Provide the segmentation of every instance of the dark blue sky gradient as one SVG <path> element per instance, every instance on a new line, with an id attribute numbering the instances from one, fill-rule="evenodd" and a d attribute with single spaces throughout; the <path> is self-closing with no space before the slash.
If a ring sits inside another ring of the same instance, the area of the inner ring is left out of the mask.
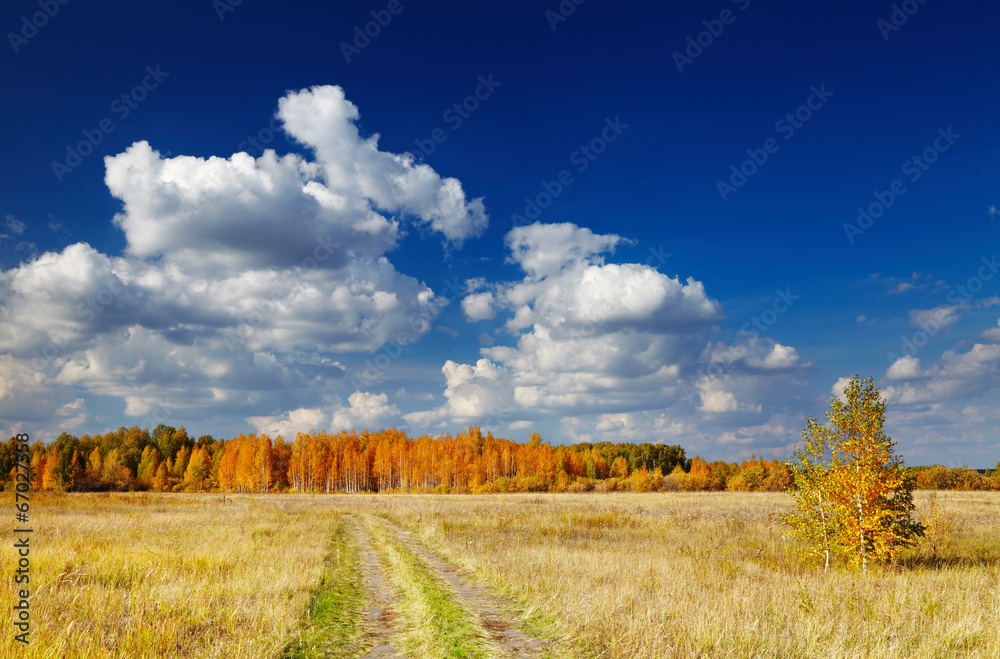
<path id="1" fill-rule="evenodd" d="M 459 178 L 468 197 L 484 197 L 491 224 L 484 235 L 451 252 L 416 229 L 390 256 L 396 267 L 440 291 L 444 278 L 518 280 L 524 273 L 505 260 L 504 236 L 526 203 L 567 168 L 575 181 L 542 213 L 542 222 L 567 222 L 632 239 L 611 260 L 642 263 L 660 245 L 673 255 L 658 268 L 667 275 L 694 276 L 723 307 L 722 334 L 730 337 L 786 287 L 801 298 L 767 333 L 818 366 L 811 393 L 826 396 L 835 378 L 855 371 L 880 376 L 909 326 L 908 310 L 944 304 L 944 291 L 889 296 L 887 280 L 919 273 L 952 287 L 974 274 L 982 256 L 995 253 L 1000 222 L 987 208 L 1000 202 L 1000 135 L 996 86 L 1000 67 L 996 3 L 929 0 L 885 41 L 876 23 L 893 13 L 891 1 L 650 3 L 585 1 L 553 31 L 544 13 L 559 2 L 401 2 L 404 9 L 349 64 L 340 49 L 386 2 L 285 3 L 245 0 L 220 20 L 211 0 L 86 3 L 73 0 L 14 53 L 7 37 L 0 46 L 0 78 L 3 82 L 0 214 L 12 214 L 29 225 L 23 237 L 43 253 L 82 240 L 108 255 L 121 255 L 126 240 L 110 220 L 121 206 L 104 185 L 104 159 L 143 139 L 163 154 L 228 157 L 269 123 L 284 92 L 321 84 L 339 84 L 359 110 L 362 130 L 381 134 L 380 149 L 403 153 L 441 127 L 448 139 L 425 159 L 439 174 Z M 436 365 L 446 358 L 475 363 L 480 344 L 432 331 L 412 359 Z M 850 243 L 842 227 L 897 178 L 908 188 L 870 229 Z M 51 166 L 107 116 L 116 128 L 60 183 Z M 780 148 L 725 202 L 716 185 L 770 137 Z M 570 155 L 616 117 L 629 126 L 585 171 L 570 164 Z M 736 17 L 681 74 L 671 58 L 725 9 Z M 962 136 L 914 183 L 900 171 L 904 161 L 924 151 L 949 126 Z M 490 75 L 502 85 L 454 131 L 442 115 Z M 170 73 L 125 119 L 117 118 L 110 104 L 142 81 L 147 65 Z M 806 101 L 814 85 L 834 93 L 788 140 L 774 126 Z M 20 31 L 22 17 L 39 11 L 37 0 L 7 0 L 0 11 L 2 34 Z M 958 326 L 928 347 L 926 362 L 993 323 L 986 314 L 978 325 Z M 478 333 L 454 303 L 438 320 L 472 338 Z M 0 243 L 0 267 L 13 268 L 28 254 L 7 240 Z M 267 146 L 282 153 L 303 150 L 279 132 Z M 877 323 L 857 323 L 859 313 Z"/>

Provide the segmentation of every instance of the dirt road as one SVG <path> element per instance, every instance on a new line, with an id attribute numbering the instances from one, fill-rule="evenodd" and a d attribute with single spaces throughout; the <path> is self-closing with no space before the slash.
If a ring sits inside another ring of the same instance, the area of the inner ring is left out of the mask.
<path id="1" fill-rule="evenodd" d="M 548 642 L 532 637 L 521 628 L 510 604 L 487 590 L 470 575 L 452 565 L 418 541 L 412 533 L 383 518 L 369 515 L 352 516 L 351 534 L 360 551 L 359 568 L 363 574 L 366 598 L 363 642 L 358 645 L 364 657 L 440 657 L 529 658 L 542 657 Z"/>

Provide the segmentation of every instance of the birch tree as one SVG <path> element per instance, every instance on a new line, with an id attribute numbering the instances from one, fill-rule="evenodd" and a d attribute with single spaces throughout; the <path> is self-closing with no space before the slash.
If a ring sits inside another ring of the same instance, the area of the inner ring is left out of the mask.
<path id="1" fill-rule="evenodd" d="M 793 478 L 791 493 L 796 502 L 796 510 L 783 516 L 784 521 L 790 525 L 807 546 L 806 556 L 821 555 L 824 559 L 824 572 L 829 569 L 831 553 L 834 547 L 835 516 L 829 491 L 831 486 L 831 472 L 828 462 L 832 432 L 810 416 L 802 435 L 805 442 L 802 448 L 793 454 L 795 459 L 789 465 Z"/>
<path id="2" fill-rule="evenodd" d="M 914 544 L 925 528 L 912 519 L 914 481 L 904 470 L 901 458 L 895 452 L 895 443 L 884 431 L 886 405 L 872 379 L 862 381 L 856 374 L 844 389 L 844 402 L 834 397 L 828 414 L 829 426 L 824 426 L 811 417 L 803 434 L 806 443 L 795 455 L 796 461 L 790 464 L 794 479 L 793 494 L 798 508 L 784 518 L 806 543 L 808 555 L 823 555 L 828 569 L 831 551 L 835 549 L 845 554 L 849 561 L 867 571 L 870 564 L 895 560 L 903 549 Z"/>
<path id="3" fill-rule="evenodd" d="M 831 449 L 831 497 L 839 518 L 838 539 L 852 561 L 867 571 L 870 562 L 882 563 L 895 559 L 903 548 L 913 545 L 924 532 L 924 527 L 911 518 L 914 508 L 912 492 L 914 483 L 904 470 L 901 457 L 895 454 L 895 443 L 884 431 L 886 405 L 872 379 L 862 381 L 856 375 L 847 385 L 844 392 L 846 403 L 834 398 L 828 415 L 833 426 L 834 439 Z"/>

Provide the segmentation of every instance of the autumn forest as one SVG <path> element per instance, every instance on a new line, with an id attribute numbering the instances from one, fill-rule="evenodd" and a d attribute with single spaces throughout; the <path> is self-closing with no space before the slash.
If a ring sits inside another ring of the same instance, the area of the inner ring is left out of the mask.
<path id="1" fill-rule="evenodd" d="M 532 432 L 527 444 L 497 437 L 474 426 L 459 434 L 411 437 L 394 428 L 375 432 L 299 433 L 292 442 L 265 434 L 242 434 L 226 441 L 204 435 L 194 440 L 185 429 L 161 424 L 151 431 L 135 427 L 79 438 L 65 432 L 48 447 L 36 441 L 31 449 L 32 489 L 62 491 L 284 492 L 409 492 L 462 493 L 628 491 L 784 491 L 793 483 L 787 463 L 753 457 L 739 463 L 686 458 L 684 449 L 678 445 L 605 443 L 553 446 Z M 918 489 L 1000 490 L 998 472 L 983 475 L 971 469 L 939 467 L 914 468 Z M 0 446 L 0 470 L 7 490 L 13 487 L 15 443 L 13 438 Z"/>

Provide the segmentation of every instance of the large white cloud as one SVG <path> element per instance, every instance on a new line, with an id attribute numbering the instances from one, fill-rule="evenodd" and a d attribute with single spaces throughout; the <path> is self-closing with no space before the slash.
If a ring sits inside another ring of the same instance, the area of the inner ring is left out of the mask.
<path id="1" fill-rule="evenodd" d="M 136 259 L 106 257 L 82 242 L 55 253 L 45 253 L 36 260 L 0 274 L 4 305 L 0 315 L 9 321 L 0 326 L 0 350 L 19 353 L 51 343 L 66 344 L 66 352 L 90 345 L 99 337 L 123 328 L 137 326 L 157 331 L 168 341 L 184 345 L 200 338 L 204 349 L 223 342 L 231 353 L 234 343 L 256 349 L 265 347 L 285 351 L 300 348 L 318 348 L 334 351 L 371 351 L 409 329 L 413 339 L 427 331 L 437 307 L 434 291 L 412 278 L 398 272 L 386 258 L 356 259 L 337 272 L 284 269 L 234 269 L 210 278 L 167 261 L 151 263 Z"/>
<path id="2" fill-rule="evenodd" d="M 615 234 L 602 235 L 594 234 L 590 229 L 569 223 L 551 224 L 534 223 L 512 229 L 506 236 L 506 244 L 511 253 L 510 260 L 519 264 L 529 277 L 539 279 L 551 274 L 557 274 L 570 265 L 599 261 L 603 262 L 599 255 L 612 250 L 625 239 Z"/>
<path id="3" fill-rule="evenodd" d="M 481 234 L 488 221 L 480 199 L 468 200 L 459 182 L 401 155 L 378 150 L 378 135 L 362 139 L 357 124 L 359 113 L 339 86 L 293 91 L 279 101 L 278 116 L 290 137 L 306 146 L 313 158 L 267 150 L 257 159 L 243 152 L 224 157 L 164 156 L 143 141 L 106 160 L 106 184 L 123 208 L 112 220 L 125 233 L 125 255 L 104 255 L 83 242 L 44 254 L 0 274 L 0 353 L 6 358 L 0 367 L 18 375 L 21 388 L 0 390 L 0 415 L 14 422 L 19 412 L 10 409 L 28 390 L 54 414 L 76 421 L 86 407 L 79 394 L 110 395 L 124 403 L 126 415 L 140 418 L 164 412 L 171 416 L 253 416 L 261 409 L 294 410 L 347 386 L 348 360 L 359 361 L 386 343 L 406 345 L 425 335 L 444 301 L 422 282 L 398 271 L 384 254 L 396 247 L 410 224 L 441 234 L 450 245 Z M 355 392 L 348 407 L 327 415 L 331 424 L 366 423 L 396 410 L 382 394 Z"/>
<path id="4" fill-rule="evenodd" d="M 112 194 L 123 202 L 125 208 L 113 220 L 125 233 L 128 253 L 140 257 L 167 256 L 188 269 L 297 266 L 330 269 L 341 268 L 356 258 L 375 258 L 395 246 L 401 230 L 399 215 L 432 228 L 453 242 L 479 235 L 488 223 L 481 199 L 467 201 L 460 183 L 454 178 L 442 178 L 427 165 L 415 165 L 408 154 L 398 155 L 378 150 L 378 134 L 362 140 L 357 127 L 358 111 L 339 87 L 326 86 L 290 93 L 280 100 L 278 115 L 289 135 L 316 153 L 314 162 L 295 154 L 280 156 L 268 149 L 258 159 L 241 152 L 226 158 L 164 157 L 145 142 L 138 142 L 119 155 L 106 157 L 106 182 Z"/>
<path id="5" fill-rule="evenodd" d="M 1000 343 L 974 343 L 964 349 L 954 348 L 944 352 L 936 363 L 930 365 L 924 370 L 911 373 L 902 373 L 900 368 L 893 371 L 899 361 L 890 368 L 887 377 L 894 375 L 896 380 L 905 380 L 902 384 L 885 387 L 886 400 L 906 405 L 920 403 L 957 401 L 962 403 L 1000 390 Z"/>
<path id="6" fill-rule="evenodd" d="M 486 227 L 487 219 L 481 198 L 468 203 L 458 179 L 442 178 L 427 165 L 415 165 L 410 154 L 396 155 L 378 150 L 378 133 L 362 140 L 355 123 L 358 117 L 358 108 L 345 99 L 343 90 L 338 87 L 325 86 L 288 94 L 279 101 L 279 113 L 288 133 L 315 151 L 317 160 L 321 164 L 327 189 L 334 198 L 367 199 L 380 209 L 411 214 L 452 240 L 460 241 L 480 234 Z"/>
<path id="7" fill-rule="evenodd" d="M 605 256 L 625 239 L 615 235 L 599 235 L 571 224 L 534 224 L 513 229 L 505 238 L 511 253 L 509 260 L 520 265 L 526 276 L 521 281 L 494 285 L 485 293 L 477 279 L 462 304 L 468 320 L 487 319 L 506 311 L 504 326 L 513 337 L 513 344 L 483 347 L 476 365 L 447 361 L 441 371 L 445 378 L 444 405 L 405 416 L 413 425 L 442 426 L 473 422 L 520 427 L 526 419 L 564 418 L 564 439 L 614 439 L 635 441 L 645 432 L 647 440 L 664 434 L 664 428 L 694 428 L 699 421 L 711 427 L 720 415 L 746 423 L 772 411 L 805 385 L 803 376 L 812 366 L 801 361 L 795 349 L 767 339 L 741 335 L 733 346 L 713 341 L 722 312 L 720 304 L 708 295 L 701 281 L 665 275 L 649 265 L 605 263 Z"/>
<path id="8" fill-rule="evenodd" d="M 625 329 L 662 333 L 671 328 L 707 325 L 721 316 L 719 304 L 707 296 L 702 284 L 689 277 L 686 282 L 666 276 L 649 266 L 638 264 L 605 264 L 604 255 L 625 239 L 615 235 L 596 235 L 589 230 L 569 223 L 555 224 L 534 224 L 512 229 L 505 238 L 511 253 L 510 261 L 518 263 L 526 274 L 524 281 L 500 287 L 496 294 L 473 293 L 463 302 L 470 320 L 487 316 L 484 302 L 488 300 L 491 313 L 494 306 L 508 308 L 515 313 L 507 323 L 508 330 L 518 330 L 537 324 L 550 330 L 561 338 Z"/>

